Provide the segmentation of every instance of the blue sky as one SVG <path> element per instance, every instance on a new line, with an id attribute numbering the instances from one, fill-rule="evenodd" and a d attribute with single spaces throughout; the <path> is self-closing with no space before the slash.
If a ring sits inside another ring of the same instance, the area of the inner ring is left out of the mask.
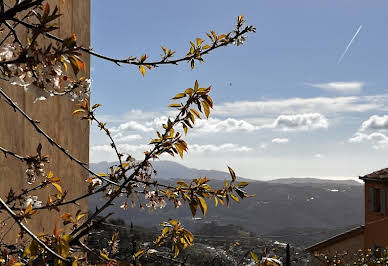
<path id="1" fill-rule="evenodd" d="M 259 179 L 286 177 L 308 177 L 353 178 L 387 166 L 388 128 L 387 104 L 388 96 L 388 18 L 386 14 L 388 3 L 384 1 L 197 1 L 134 1 L 116 0 L 107 6 L 104 1 L 92 0 L 92 46 L 96 51 L 115 57 L 139 56 L 144 53 L 157 60 L 162 52 L 161 44 L 176 51 L 177 57 L 187 53 L 189 42 L 211 30 L 222 33 L 232 30 L 237 16 L 243 14 L 249 24 L 256 25 L 257 33 L 250 35 L 243 46 L 233 46 L 216 50 L 192 71 L 186 62 L 176 66 L 164 66 L 152 70 L 142 77 L 135 66 L 119 66 L 94 58 L 91 65 L 93 84 L 92 101 L 103 105 L 98 114 L 106 121 L 119 140 L 121 149 L 141 158 L 141 152 L 168 113 L 169 99 L 177 93 L 192 85 L 196 79 L 204 86 L 212 85 L 212 96 L 216 105 L 211 119 L 201 122 L 187 139 L 191 149 L 185 159 L 177 161 L 191 167 L 208 169 L 225 170 L 227 164 L 232 166 L 239 175 Z M 91 162 L 114 160 L 113 154 L 107 145 L 108 141 L 93 127 L 91 134 Z M 337 61 L 361 24 L 362 28 L 339 65 Z M 173 159 L 166 156 L 161 159 Z"/>

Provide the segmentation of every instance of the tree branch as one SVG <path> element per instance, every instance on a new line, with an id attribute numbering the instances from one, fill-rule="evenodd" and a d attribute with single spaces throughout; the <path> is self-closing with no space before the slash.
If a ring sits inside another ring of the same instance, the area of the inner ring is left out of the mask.
<path id="1" fill-rule="evenodd" d="M 20 227 L 23 231 L 24 231 L 41 246 L 47 251 L 51 254 L 58 259 L 59 259 L 66 262 L 71 262 L 65 258 L 64 258 L 55 252 L 49 247 L 44 243 L 33 233 L 21 222 L 19 217 L 15 214 L 3 200 L 4 199 L 0 198 L 0 204 L 8 213 L 15 221 Z"/>
<path id="2" fill-rule="evenodd" d="M 47 139 L 49 143 L 57 148 L 61 151 L 71 160 L 75 162 L 79 165 L 84 169 L 94 176 L 99 179 L 107 182 L 114 185 L 118 185 L 117 183 L 105 178 L 98 175 L 88 168 L 85 163 L 82 162 L 73 156 L 66 150 L 61 146 L 58 144 L 39 127 L 36 122 L 27 115 L 24 111 L 19 108 L 15 102 L 13 102 L 11 98 L 0 88 L 0 95 L 4 97 L 6 102 L 15 110 L 13 111 L 17 111 L 26 119 L 27 119 L 30 124 L 34 127 L 36 131 Z"/>

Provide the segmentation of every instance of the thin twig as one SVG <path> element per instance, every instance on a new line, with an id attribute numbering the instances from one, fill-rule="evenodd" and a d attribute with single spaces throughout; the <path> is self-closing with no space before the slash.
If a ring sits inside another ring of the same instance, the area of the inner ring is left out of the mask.
<path id="1" fill-rule="evenodd" d="M 58 144 L 40 128 L 34 120 L 27 115 L 24 111 L 20 109 L 16 103 L 12 101 L 12 100 L 0 87 L 0 95 L 2 95 L 5 99 L 8 104 L 16 111 L 17 111 L 26 119 L 32 124 L 36 131 L 47 139 L 49 143 L 57 148 L 61 151 L 71 160 L 75 162 L 81 166 L 84 169 L 94 176 L 111 184 L 118 185 L 117 183 L 110 180 L 106 178 L 102 177 L 95 173 L 87 167 L 86 168 L 86 164 L 82 162 L 73 156 L 66 150 L 61 146 Z"/>
<path id="2" fill-rule="evenodd" d="M 21 161 L 26 161 L 29 159 L 26 157 L 24 157 L 15 153 L 4 148 L 0 147 L 0 152 L 2 152 L 6 158 L 8 154 L 9 155 Z"/>
<path id="3" fill-rule="evenodd" d="M 8 213 L 15 221 L 20 227 L 23 230 L 29 235 L 41 246 L 47 251 L 51 254 L 58 259 L 59 259 L 66 262 L 70 262 L 70 261 L 58 254 L 49 247 L 44 243 L 33 233 L 21 222 L 19 217 L 15 214 L 3 200 L 4 199 L 0 198 L 0 203 L 3 207 Z"/>
<path id="4" fill-rule="evenodd" d="M 207 54 L 213 50 L 230 44 L 246 33 L 251 32 L 256 30 L 253 26 L 246 26 L 243 30 L 236 32 L 236 34 L 227 41 L 229 42 L 224 42 L 214 43 L 211 47 L 200 52 L 199 55 L 192 55 L 183 57 L 179 59 L 172 60 L 168 60 L 163 59 L 159 61 L 149 62 L 140 62 L 129 59 L 119 59 L 110 57 L 94 52 L 91 48 L 79 47 L 79 49 L 86 53 L 105 60 L 115 63 L 116 65 L 125 64 L 140 66 L 141 65 L 147 65 L 155 67 L 159 65 L 163 65 L 170 64 L 176 65 L 183 61 L 188 61 L 199 58 L 203 55 Z M 33 29 L 38 29 L 38 27 L 32 24 L 23 21 L 16 18 L 12 18 L 12 20 L 21 24 L 28 28 Z M 65 39 L 62 39 L 50 33 L 46 32 L 45 31 L 44 35 L 53 40 L 63 43 Z M 7 63 L 5 62 L 0 62 L 0 64 Z"/>

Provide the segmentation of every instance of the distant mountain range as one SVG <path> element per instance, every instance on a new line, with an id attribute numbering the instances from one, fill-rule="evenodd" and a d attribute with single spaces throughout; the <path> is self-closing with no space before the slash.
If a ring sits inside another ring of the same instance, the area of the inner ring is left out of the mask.
<path id="1" fill-rule="evenodd" d="M 305 239 L 314 239 L 305 235 L 313 232 L 315 227 L 318 231 L 326 230 L 335 232 L 342 228 L 362 224 L 364 219 L 364 188 L 361 184 L 353 180 L 328 180 L 308 178 L 289 178 L 274 180 L 267 182 L 246 179 L 250 184 L 246 187 L 248 194 L 257 194 L 252 198 L 245 199 L 237 203 L 233 202 L 229 208 L 221 206 L 215 207 L 212 201 L 208 203 L 209 210 L 207 216 L 197 215 L 198 219 L 193 219 L 188 206 L 183 206 L 175 210 L 171 204 L 161 210 L 153 211 L 136 208 L 125 211 L 119 208 L 125 199 L 118 199 L 109 212 L 114 212 L 113 217 L 124 219 L 128 224 L 132 221 L 136 224 L 147 226 L 156 226 L 162 221 L 173 217 L 181 220 L 186 227 L 193 229 L 204 223 L 217 222 L 221 224 L 233 224 L 240 225 L 251 231 L 265 235 L 278 234 L 279 232 L 290 231 L 297 237 L 304 238 L 297 241 L 306 245 L 313 244 Z M 212 180 L 211 185 L 215 187 L 222 187 L 224 178 L 230 179 L 229 173 L 218 171 L 200 170 L 189 168 L 174 162 L 164 161 L 157 161 L 152 164 L 157 172 L 157 177 L 167 183 L 174 183 L 178 179 L 188 179 L 206 176 Z M 95 172 L 106 172 L 111 163 L 104 162 L 90 165 Z M 97 206 L 102 204 L 103 200 L 100 194 L 89 199 L 89 209 L 93 210 Z M 298 230 L 302 233 L 297 234 Z"/>

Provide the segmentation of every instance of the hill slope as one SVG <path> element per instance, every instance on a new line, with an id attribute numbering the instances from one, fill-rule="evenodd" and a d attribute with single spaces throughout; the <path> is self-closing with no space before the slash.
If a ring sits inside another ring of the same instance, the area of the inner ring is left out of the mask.
<path id="1" fill-rule="evenodd" d="M 132 221 L 136 224 L 147 226 L 156 226 L 162 221 L 171 218 L 176 218 L 182 221 L 184 225 L 192 229 L 204 223 L 217 222 L 221 224 L 233 224 L 240 225 L 251 231 L 261 234 L 269 234 L 290 228 L 294 231 L 317 228 L 335 229 L 349 226 L 362 224 L 364 215 L 364 195 L 363 186 L 346 182 L 324 181 L 303 183 L 303 182 L 285 184 L 276 182 L 260 182 L 251 180 L 247 188 L 248 194 L 257 194 L 252 198 L 246 199 L 237 204 L 233 202 L 229 208 L 221 206 L 215 208 L 213 203 L 209 202 L 208 214 L 204 217 L 200 214 L 201 219 L 193 219 L 187 205 L 175 210 L 169 203 L 165 209 L 155 211 L 132 209 L 125 211 L 119 208 L 124 199 L 119 199 L 110 211 L 114 213 L 113 217 L 123 218 L 128 224 Z M 223 181 L 214 179 L 215 175 L 219 179 L 229 178 L 228 173 L 213 171 L 190 169 L 176 163 L 166 162 L 157 162 L 155 165 L 160 179 L 165 179 L 164 183 L 174 183 L 176 180 L 166 178 L 171 177 L 195 177 L 207 175 L 212 181 L 212 187 L 223 187 Z M 90 198 L 88 207 L 92 210 L 103 203 L 100 195 Z M 96 165 L 93 170 L 101 171 Z"/>

